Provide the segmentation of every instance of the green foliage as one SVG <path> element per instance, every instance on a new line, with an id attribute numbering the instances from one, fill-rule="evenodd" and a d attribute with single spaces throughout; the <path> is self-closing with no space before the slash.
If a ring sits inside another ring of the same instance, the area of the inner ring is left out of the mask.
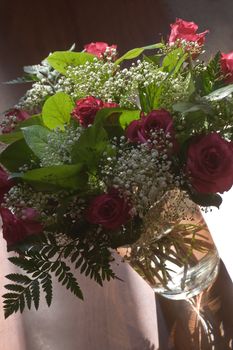
<path id="1" fill-rule="evenodd" d="M 56 70 L 61 73 L 65 75 L 68 66 L 72 66 L 76 67 L 76 66 L 85 64 L 87 62 L 91 62 L 94 60 L 94 56 L 88 53 L 83 52 L 79 53 L 80 52 L 62 51 L 56 51 L 47 57 L 47 60 L 50 65 Z"/>
<path id="2" fill-rule="evenodd" d="M 85 130 L 82 134 L 79 139 L 75 144 L 72 150 L 71 154 L 73 163 L 81 163 L 86 164 L 89 170 L 96 169 L 99 163 L 100 158 L 102 157 L 103 153 L 107 148 L 109 144 L 107 133 L 100 123 L 92 125 Z"/>
<path id="3" fill-rule="evenodd" d="M 33 161 L 34 166 L 38 164 L 38 159 L 31 150 L 26 143 L 24 139 L 22 139 L 14 142 L 7 147 L 0 155 L 0 163 L 6 167 L 10 172 L 17 172 L 21 166 L 22 166 L 26 164 L 31 165 Z"/>
<path id="4" fill-rule="evenodd" d="M 121 63 L 125 60 L 130 60 L 136 58 L 142 54 L 145 50 L 150 50 L 162 48 L 165 45 L 161 43 L 157 43 L 157 44 L 147 46 L 140 48 L 135 48 L 127 52 L 117 60 L 116 60 L 115 64 L 117 64 L 117 65 Z"/>
<path id="5" fill-rule="evenodd" d="M 185 51 L 181 48 L 177 48 L 168 53 L 164 58 L 162 63 L 162 67 L 165 72 L 171 73 L 175 75 L 181 68 L 188 56 L 188 54 L 184 52 Z"/>
<path id="6" fill-rule="evenodd" d="M 23 135 L 21 131 L 17 131 L 15 132 L 14 132 L 3 134 L 0 135 L 0 142 L 7 144 L 10 144 L 14 142 L 23 138 Z"/>
<path id="7" fill-rule="evenodd" d="M 222 202 L 222 197 L 218 194 L 214 194 L 196 193 L 189 193 L 191 200 L 193 200 L 193 202 L 201 206 L 205 207 L 214 206 L 218 208 L 219 208 Z"/>
<path id="8" fill-rule="evenodd" d="M 20 256 L 8 258 L 13 264 L 25 271 L 26 275 L 19 273 L 10 274 L 6 276 L 12 283 L 5 286 L 9 292 L 3 295 L 5 318 L 18 311 L 23 312 L 26 306 L 30 309 L 32 304 L 38 309 L 40 302 L 40 292 L 44 292 L 47 305 L 50 306 L 53 298 L 52 279 L 53 274 L 63 286 L 77 297 L 83 300 L 83 294 L 76 279 L 64 259 L 69 258 L 74 267 L 95 281 L 102 286 L 104 279 L 109 280 L 115 276 L 110 267 L 111 255 L 105 243 L 93 240 L 92 244 L 87 244 L 85 239 L 81 240 L 77 239 L 63 246 L 58 246 L 51 234 L 41 236 L 41 240 L 36 247 L 32 248 L 22 245 L 16 249 L 20 252 Z"/>
<path id="9" fill-rule="evenodd" d="M 202 95 L 204 95 L 208 94 L 221 87 L 223 83 L 222 80 L 222 72 L 220 63 L 221 53 L 222 52 L 218 52 L 212 60 L 210 60 L 205 70 L 201 71 L 201 73 L 199 73 L 195 79 L 196 81 L 195 80 L 196 89 L 200 91 Z"/>
<path id="10" fill-rule="evenodd" d="M 203 97 L 202 96 L 202 100 L 210 102 L 217 101 L 219 101 L 227 97 L 233 93 L 233 84 L 230 84 L 230 85 L 220 88 Z"/>
<path id="11" fill-rule="evenodd" d="M 26 127 L 22 128 L 24 138 L 27 144 L 31 149 L 34 153 L 37 156 L 41 159 L 46 151 L 46 149 L 48 145 L 48 140 L 49 136 L 51 133 L 48 129 L 43 127 L 44 126 L 36 125 Z"/>
<path id="12" fill-rule="evenodd" d="M 54 95 L 48 98 L 45 103 L 42 110 L 42 117 L 44 125 L 51 129 L 58 128 L 56 127 L 64 128 L 64 125 L 69 123 L 70 122 L 71 114 L 70 116 L 72 109 L 73 111 L 74 104 L 70 96 L 62 92 L 59 92 Z"/>
<path id="13" fill-rule="evenodd" d="M 25 120 L 20 122 L 16 127 L 17 131 L 19 129 L 21 129 L 25 127 L 35 125 L 39 125 L 43 126 L 43 122 L 42 115 L 40 114 L 36 114 Z"/>
<path id="14" fill-rule="evenodd" d="M 146 87 L 140 87 L 139 89 L 139 93 L 140 103 L 143 111 L 147 113 L 148 113 L 154 109 L 159 108 L 159 104 L 161 95 L 164 87 L 163 82 L 158 86 L 159 85 L 153 83 Z M 164 83 L 165 81 L 167 79 L 164 79 Z"/>
<path id="15" fill-rule="evenodd" d="M 32 125 L 43 125 L 43 123 L 41 115 L 37 115 L 30 117 L 30 118 L 19 123 L 18 124 L 15 129 L 15 130 L 9 133 L 0 135 L 0 142 L 7 143 L 5 144 L 10 144 L 14 142 L 23 138 L 23 133 L 21 132 L 21 128 Z"/>
<path id="16" fill-rule="evenodd" d="M 127 126 L 128 126 L 131 121 L 136 120 L 140 118 L 140 110 L 128 110 L 121 108 L 103 108 L 96 114 L 94 125 L 102 124 L 101 125 L 107 130 L 109 135 L 114 134 L 115 137 L 117 132 L 116 128 L 120 128 L 122 132 Z M 110 128 L 113 132 L 109 132 Z"/>
<path id="17" fill-rule="evenodd" d="M 60 165 L 41 168 L 30 170 L 23 174 L 19 174 L 18 177 L 22 179 L 23 181 L 28 183 L 38 190 L 47 191 L 52 191 L 56 190 L 63 189 L 77 190 L 84 189 L 87 183 L 87 175 L 83 169 L 83 165 L 79 163 L 74 165 Z"/>

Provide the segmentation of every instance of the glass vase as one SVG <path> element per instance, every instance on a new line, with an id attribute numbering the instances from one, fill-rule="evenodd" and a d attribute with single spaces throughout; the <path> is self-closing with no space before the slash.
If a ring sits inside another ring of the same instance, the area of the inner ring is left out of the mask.
<path id="1" fill-rule="evenodd" d="M 156 292 L 167 298 L 177 300 L 190 298 L 198 294 L 212 283 L 215 279 L 217 275 L 219 266 L 219 256 L 207 226 L 201 214 L 199 207 L 191 201 L 184 192 L 178 190 L 174 190 L 166 193 L 162 199 L 151 208 L 143 220 L 143 224 L 139 240 L 129 246 L 118 249 L 118 252 L 131 266 L 153 289 Z"/>

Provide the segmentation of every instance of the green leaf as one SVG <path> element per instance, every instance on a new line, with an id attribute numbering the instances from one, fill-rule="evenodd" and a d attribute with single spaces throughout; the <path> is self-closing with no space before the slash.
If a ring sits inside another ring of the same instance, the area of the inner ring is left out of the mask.
<path id="1" fill-rule="evenodd" d="M 134 120 L 136 120 L 140 118 L 140 110 L 128 110 L 120 108 L 104 108 L 99 111 L 96 115 L 94 125 L 101 124 L 104 126 L 115 126 L 119 127 L 119 126 L 123 129 L 125 129 L 130 122 Z"/>
<path id="2" fill-rule="evenodd" d="M 17 132 L 12 132 L 4 134 L 1 134 L 0 137 L 0 142 L 8 144 L 10 144 L 14 142 L 23 138 L 23 135 L 21 131 L 15 131 Z"/>
<path id="3" fill-rule="evenodd" d="M 42 168 L 31 170 L 19 176 L 23 181 L 30 183 L 34 187 L 39 190 L 44 190 L 51 191 L 62 188 L 65 189 L 70 189 L 77 190 L 85 188 L 87 181 L 87 176 L 83 169 L 83 164 L 76 164 L 74 165 L 61 165 Z"/>
<path id="4" fill-rule="evenodd" d="M 81 53 L 68 51 L 56 51 L 47 57 L 48 62 L 54 69 L 63 74 L 66 74 L 67 67 L 70 66 L 74 66 L 74 67 L 85 64 L 87 62 L 91 62 L 93 61 L 95 56 L 92 55 L 88 53 L 82 52 Z"/>
<path id="5" fill-rule="evenodd" d="M 218 194 L 213 194 L 195 193 L 189 193 L 191 199 L 197 204 L 201 206 L 207 207 L 212 206 L 219 208 L 222 202 L 222 197 Z"/>
<path id="6" fill-rule="evenodd" d="M 34 115 L 27 119 L 21 122 L 17 125 L 17 129 L 21 129 L 21 128 L 33 125 L 42 125 L 43 127 L 43 122 L 42 115 L 40 114 L 36 114 L 38 115 Z"/>
<path id="7" fill-rule="evenodd" d="M 89 169 L 94 169 L 97 167 L 99 160 L 102 156 L 103 152 L 106 150 L 109 143 L 107 133 L 100 123 L 97 123 L 86 129 L 80 137 L 76 144 L 74 146 L 71 154 L 73 163 L 82 163 L 86 164 Z"/>
<path id="8" fill-rule="evenodd" d="M 47 150 L 48 143 L 49 137 L 52 133 L 46 128 L 43 127 L 39 125 L 35 125 L 23 128 L 22 129 L 22 133 L 23 131 L 24 138 L 27 144 L 31 149 L 34 153 L 37 156 L 41 159 L 43 157 Z"/>
<path id="9" fill-rule="evenodd" d="M 172 107 L 174 111 L 184 113 L 194 112 L 198 111 L 202 111 L 208 114 L 212 114 L 213 112 L 213 111 L 210 105 L 206 103 L 202 103 L 184 102 L 179 102 L 175 104 Z"/>
<path id="10" fill-rule="evenodd" d="M 164 44 L 160 43 L 158 43 L 156 44 L 147 46 L 139 48 L 135 48 L 127 52 L 121 57 L 117 60 L 116 59 L 115 64 L 119 65 L 122 61 L 126 60 L 130 60 L 135 58 L 142 54 L 145 50 L 149 50 L 156 49 L 164 47 Z"/>
<path id="11" fill-rule="evenodd" d="M 37 279 L 33 281 L 30 287 L 31 287 L 30 289 L 33 302 L 34 302 L 35 309 L 38 310 L 39 306 L 40 296 L 40 285 L 38 280 Z"/>
<path id="12" fill-rule="evenodd" d="M 70 96 L 62 92 L 59 92 L 54 95 L 48 98 L 45 103 L 42 110 L 42 117 L 45 127 L 46 125 L 49 129 L 53 129 L 58 127 L 63 128 L 64 128 L 64 124 L 68 124 L 70 121 L 71 115 L 72 109 L 73 111 L 74 104 Z"/>
<path id="13" fill-rule="evenodd" d="M 188 56 L 188 54 L 184 52 L 185 51 L 181 48 L 176 48 L 178 49 L 173 50 L 170 52 L 165 56 L 162 64 L 163 68 L 164 71 L 175 74 L 179 71 L 182 65 L 187 58 Z"/>
<path id="14" fill-rule="evenodd" d="M 38 164 L 38 159 L 31 150 L 26 143 L 24 139 L 23 139 L 16 141 L 8 146 L 0 155 L 0 163 L 6 167 L 10 172 L 17 172 L 19 168 L 20 167 L 26 164 L 31 165 L 31 161 L 33 161 L 35 165 Z"/>
<path id="15" fill-rule="evenodd" d="M 233 84 L 230 84 L 230 85 L 220 88 L 214 91 L 206 96 L 202 97 L 202 100 L 207 101 L 218 101 L 223 99 L 227 97 L 233 93 Z"/>
<path id="16" fill-rule="evenodd" d="M 31 282 L 31 279 L 27 276 L 21 274 L 15 273 L 13 274 L 9 274 L 5 276 L 8 279 L 14 282 L 15 282 L 23 284 L 27 284 Z"/>

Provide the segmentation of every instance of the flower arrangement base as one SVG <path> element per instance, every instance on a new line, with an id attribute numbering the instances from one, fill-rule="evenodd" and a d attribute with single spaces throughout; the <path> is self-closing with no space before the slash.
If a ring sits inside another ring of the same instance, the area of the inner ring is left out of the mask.
<path id="1" fill-rule="evenodd" d="M 219 268 L 219 255 L 206 225 L 200 211 L 199 207 L 189 200 L 184 193 L 177 191 L 173 191 L 168 193 L 152 210 L 148 219 L 148 225 L 138 241 L 130 246 L 118 249 L 118 252 L 131 266 L 151 287 L 155 292 L 167 298 L 175 300 L 188 299 L 198 294 L 211 285 L 217 276 Z"/>

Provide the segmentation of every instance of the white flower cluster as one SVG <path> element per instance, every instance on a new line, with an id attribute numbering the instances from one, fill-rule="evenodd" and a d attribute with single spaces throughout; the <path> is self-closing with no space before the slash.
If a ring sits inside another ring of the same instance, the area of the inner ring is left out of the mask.
<path id="1" fill-rule="evenodd" d="M 113 157 L 108 157 L 101 171 L 106 183 L 109 187 L 112 186 L 121 190 L 129 197 L 137 214 L 138 214 L 142 217 L 148 209 L 158 201 L 166 191 L 176 186 L 177 184 L 177 180 L 171 171 L 172 163 L 169 158 L 168 154 L 171 147 L 170 137 L 166 136 L 164 140 L 164 147 L 158 151 L 156 148 L 158 137 L 161 141 L 161 133 L 157 132 L 153 132 L 150 140 L 144 144 L 139 144 L 135 147 L 129 144 L 123 136 L 118 147 L 118 154 Z"/>
<path id="2" fill-rule="evenodd" d="M 18 123 L 18 121 L 17 116 L 12 113 L 12 115 L 8 115 L 3 117 L 2 119 L 1 117 L 0 124 L 0 129 L 2 130 L 6 129 L 4 130 L 8 130 L 10 131 L 14 129 Z"/>
<path id="3" fill-rule="evenodd" d="M 71 95 L 75 99 L 85 97 L 91 95 L 104 100 L 105 101 L 110 101 L 114 100 L 114 96 L 110 96 L 107 88 L 105 88 L 105 83 L 116 73 L 117 67 L 114 63 L 110 62 L 105 62 L 96 58 L 95 57 L 94 62 L 86 62 L 86 64 L 75 67 L 68 67 L 66 75 L 60 78 L 55 86 L 55 91 L 62 91 Z"/>
<path id="4" fill-rule="evenodd" d="M 55 91 L 54 91 L 53 87 L 49 84 L 47 79 L 41 79 L 43 80 L 37 82 L 33 84 L 31 89 L 26 92 L 25 96 L 23 96 L 16 107 L 20 109 L 23 109 L 29 111 L 33 113 L 37 113 L 41 109 L 42 105 L 46 98 L 47 97 L 53 95 Z"/>
<path id="5" fill-rule="evenodd" d="M 47 141 L 47 145 L 44 153 L 42 158 L 41 156 L 41 167 L 52 166 L 56 165 L 69 164 L 71 163 L 71 153 L 73 145 L 77 142 L 80 136 L 84 129 L 80 127 L 74 127 L 70 126 L 65 126 L 65 130 L 57 129 L 53 130 L 49 135 Z"/>
<path id="6" fill-rule="evenodd" d="M 61 191 L 56 193 L 52 193 L 38 192 L 29 186 L 25 184 L 20 184 L 11 188 L 8 193 L 4 198 L 4 202 L 3 206 L 10 209 L 17 217 L 22 217 L 25 208 L 33 208 L 37 210 L 39 214 L 41 221 L 47 225 L 55 223 L 59 214 L 57 209 L 60 204 L 63 200 L 63 198 L 69 195 L 69 191 Z"/>

